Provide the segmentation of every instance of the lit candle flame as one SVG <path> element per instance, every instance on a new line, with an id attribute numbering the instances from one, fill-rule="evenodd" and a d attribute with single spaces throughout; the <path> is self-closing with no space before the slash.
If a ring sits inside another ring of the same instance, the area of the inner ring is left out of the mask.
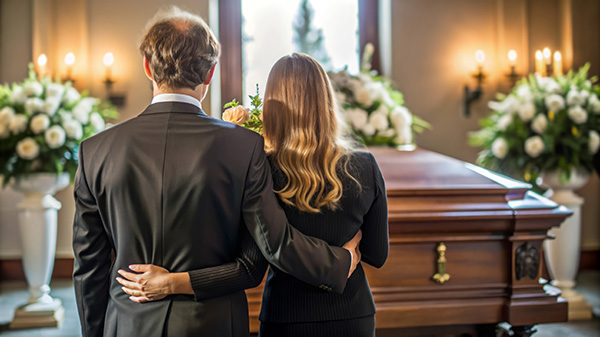
<path id="1" fill-rule="evenodd" d="M 517 52 L 514 50 L 510 50 L 508 53 L 508 57 L 510 65 L 513 66 L 515 65 L 517 57 Z"/>
<path id="2" fill-rule="evenodd" d="M 48 60 L 46 55 L 42 53 L 38 58 L 37 60 L 37 64 L 41 67 L 44 67 L 47 63 Z"/>
<path id="3" fill-rule="evenodd" d="M 110 52 L 108 52 L 104 55 L 103 62 L 106 65 L 104 66 L 110 67 L 114 62 L 114 55 Z"/>
<path id="4" fill-rule="evenodd" d="M 550 64 L 551 62 L 551 53 L 550 49 L 546 47 L 546 48 L 543 49 L 543 55 L 544 59 L 546 62 L 546 64 Z"/>
<path id="5" fill-rule="evenodd" d="M 481 50 L 477 50 L 475 53 L 475 59 L 478 65 L 481 66 L 482 66 L 485 60 L 485 53 Z"/>
<path id="6" fill-rule="evenodd" d="M 66 65 L 71 66 L 75 63 L 75 57 L 73 53 L 72 52 L 68 52 L 70 53 L 67 53 L 64 60 Z"/>

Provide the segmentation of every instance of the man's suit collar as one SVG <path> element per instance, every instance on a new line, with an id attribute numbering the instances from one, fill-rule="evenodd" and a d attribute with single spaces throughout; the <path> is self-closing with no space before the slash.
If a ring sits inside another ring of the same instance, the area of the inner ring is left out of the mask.
<path id="1" fill-rule="evenodd" d="M 141 114 L 142 115 L 154 114 L 165 113 L 179 113 L 196 114 L 207 115 L 200 108 L 192 104 L 185 103 L 172 101 L 173 102 L 162 102 L 150 104 Z"/>

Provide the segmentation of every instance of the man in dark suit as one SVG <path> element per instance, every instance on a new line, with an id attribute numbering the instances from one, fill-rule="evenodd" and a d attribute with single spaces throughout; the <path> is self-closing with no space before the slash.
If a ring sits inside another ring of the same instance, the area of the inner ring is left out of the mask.
<path id="1" fill-rule="evenodd" d="M 148 29 L 140 45 L 146 74 L 152 80 L 154 96 L 152 103 L 137 117 L 113 127 L 83 142 L 79 154 L 79 165 L 74 188 L 76 207 L 73 244 L 75 256 L 74 283 L 83 336 L 248 336 L 248 317 L 245 293 L 241 290 L 194 302 L 193 296 L 172 296 L 159 301 L 140 304 L 133 302 L 116 281 L 118 271 L 133 263 L 157 264 L 173 272 L 223 265 L 236 260 L 243 245 L 253 238 L 268 262 L 306 282 L 322 289 L 342 293 L 347 278 L 358 263 L 357 241 L 342 248 L 329 246 L 323 241 L 305 236 L 289 225 L 272 190 L 271 172 L 263 147 L 263 139 L 256 133 L 208 116 L 202 111 L 200 103 L 206 94 L 219 55 L 219 45 L 209 28 L 199 17 L 175 9 L 155 20 Z"/>

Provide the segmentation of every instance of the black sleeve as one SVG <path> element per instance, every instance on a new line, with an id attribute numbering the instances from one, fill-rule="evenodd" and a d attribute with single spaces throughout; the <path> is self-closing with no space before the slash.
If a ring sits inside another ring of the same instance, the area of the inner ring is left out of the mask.
<path id="1" fill-rule="evenodd" d="M 198 301 L 220 296 L 233 292 L 255 287 L 259 285 L 263 278 L 267 268 L 268 264 L 257 245 L 250 235 L 246 228 L 242 228 L 242 233 L 239 256 L 233 262 L 217 266 L 191 271 L 189 273 L 191 283 L 194 294 L 194 299 Z"/>
<path id="2" fill-rule="evenodd" d="M 363 235 L 360 245 L 360 249 L 363 261 L 375 267 L 380 268 L 385 262 L 387 258 L 389 250 L 388 212 L 387 207 L 387 199 L 385 185 L 381 172 L 375 159 L 371 153 L 372 166 L 374 179 L 375 196 L 374 200 L 369 210 L 363 219 L 362 231 Z"/>
<path id="3" fill-rule="evenodd" d="M 264 141 L 261 136 L 255 145 L 245 184 L 245 188 L 242 207 L 243 217 L 247 227 L 262 253 L 271 264 L 283 271 L 305 282 L 325 290 L 342 293 L 346 283 L 351 261 L 351 255 L 346 249 L 338 247 L 332 247 L 322 240 L 311 237 L 307 237 L 289 224 L 285 214 L 278 202 L 274 192 L 270 166 L 264 151 Z"/>
<path id="4" fill-rule="evenodd" d="M 103 336 L 104 319 L 109 297 L 111 257 L 112 248 L 101 219 L 96 201 L 89 188 L 84 169 L 83 144 L 81 144 L 79 155 L 79 164 L 74 183 L 74 195 L 76 208 L 74 220 L 73 237 L 74 263 L 74 272 L 73 276 L 75 292 L 83 337 Z"/>

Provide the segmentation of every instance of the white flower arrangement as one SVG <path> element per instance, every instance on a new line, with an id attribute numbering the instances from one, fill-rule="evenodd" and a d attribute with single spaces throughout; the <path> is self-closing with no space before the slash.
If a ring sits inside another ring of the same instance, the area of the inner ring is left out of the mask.
<path id="1" fill-rule="evenodd" d="M 566 75 L 543 77 L 536 74 L 524 79 L 507 95 L 499 95 L 499 101 L 489 102 L 489 107 L 494 111 L 491 115 L 481 120 L 482 129 L 470 135 L 471 144 L 482 148 L 477 163 L 492 169 L 534 183 L 540 173 L 558 170 L 561 174 L 561 179 L 568 180 L 572 168 L 582 168 L 591 172 L 600 161 L 599 149 L 600 145 L 600 86 L 593 85 L 597 78 L 588 79 L 588 64 L 576 72 L 571 71 Z"/>
<path id="2" fill-rule="evenodd" d="M 105 129 L 105 118 L 117 118 L 117 112 L 110 104 L 100 102 L 98 98 L 86 97 L 87 93 L 80 94 L 70 83 L 53 82 L 50 78 L 38 79 L 30 64 L 30 76 L 24 82 L 10 85 L 0 85 L 0 174 L 5 185 L 12 178 L 17 178 L 39 172 L 59 174 L 66 171 L 74 178 L 78 163 L 78 149 L 81 141 Z"/>
<path id="3" fill-rule="evenodd" d="M 390 80 L 371 71 L 369 63 L 373 53 L 373 45 L 367 44 L 363 56 L 363 62 L 361 66 L 361 72 L 357 75 L 352 75 L 345 69 L 338 72 L 332 72 L 328 74 L 333 85 L 338 106 L 352 131 L 365 145 L 374 145 L 393 146 L 414 144 L 413 132 L 421 132 L 425 129 L 430 127 L 429 123 L 412 114 L 404 105 L 403 95 L 392 88 Z"/>

